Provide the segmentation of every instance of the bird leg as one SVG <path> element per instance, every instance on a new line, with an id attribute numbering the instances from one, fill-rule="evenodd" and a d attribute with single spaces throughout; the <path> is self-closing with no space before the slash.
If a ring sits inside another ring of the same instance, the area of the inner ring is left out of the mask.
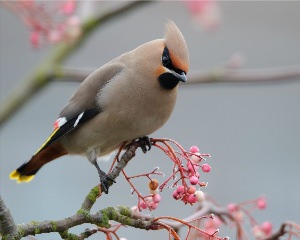
<path id="1" fill-rule="evenodd" d="M 145 153 L 151 149 L 151 142 L 149 137 L 148 136 L 144 136 L 140 138 L 139 137 L 138 141 L 140 144 L 141 150 L 142 148 L 143 153 Z M 147 148 L 148 146 L 148 150 Z"/>
<path id="2" fill-rule="evenodd" d="M 97 168 L 100 179 L 100 183 L 103 191 L 104 192 L 107 194 L 108 194 L 108 190 L 111 185 L 112 181 L 113 182 L 115 183 L 116 181 L 110 177 L 110 176 L 100 169 L 99 164 L 98 166 L 97 160 L 94 160 L 93 163 L 93 165 Z"/>

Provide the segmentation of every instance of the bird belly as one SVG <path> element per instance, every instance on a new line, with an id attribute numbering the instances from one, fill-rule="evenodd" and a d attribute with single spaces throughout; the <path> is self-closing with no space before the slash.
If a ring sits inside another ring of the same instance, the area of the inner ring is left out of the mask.
<path id="1" fill-rule="evenodd" d="M 105 155 L 119 148 L 124 141 L 130 141 L 140 137 L 145 136 L 150 134 L 162 126 L 169 117 L 170 113 L 165 111 L 161 113 L 156 111 L 151 110 L 140 112 L 135 110 L 131 112 L 124 108 L 120 108 L 110 112 L 102 112 L 98 115 L 62 138 L 61 142 L 70 154 L 75 154 L 86 155 L 86 153 L 92 150 L 96 150 L 99 152 L 99 156 Z"/>
<path id="2" fill-rule="evenodd" d="M 102 111 L 92 119 L 75 129 L 69 134 L 64 137 L 62 141 L 63 145 L 70 154 L 85 154 L 89 151 L 96 149 L 103 155 L 107 154 L 119 147 L 125 141 L 130 141 L 143 136 L 149 135 L 158 129 L 167 121 L 171 114 L 175 104 L 177 92 L 177 88 L 167 91 L 161 88 L 157 82 L 153 82 L 146 88 L 143 83 L 149 79 L 140 80 L 138 77 L 131 78 L 132 84 L 134 87 L 134 91 L 129 91 L 127 83 L 121 76 L 129 78 L 135 75 L 129 71 L 119 75 L 113 80 L 107 83 L 100 91 L 96 99 L 99 106 Z"/>

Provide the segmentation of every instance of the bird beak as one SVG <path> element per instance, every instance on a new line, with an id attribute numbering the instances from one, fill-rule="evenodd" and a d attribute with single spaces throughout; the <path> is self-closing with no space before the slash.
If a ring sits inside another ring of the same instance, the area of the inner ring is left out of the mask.
<path id="1" fill-rule="evenodd" d="M 172 71 L 172 73 L 175 77 L 176 76 L 177 79 L 182 82 L 186 82 L 187 80 L 186 76 L 184 72 L 179 73 L 181 74 L 174 72 L 176 71 Z"/>

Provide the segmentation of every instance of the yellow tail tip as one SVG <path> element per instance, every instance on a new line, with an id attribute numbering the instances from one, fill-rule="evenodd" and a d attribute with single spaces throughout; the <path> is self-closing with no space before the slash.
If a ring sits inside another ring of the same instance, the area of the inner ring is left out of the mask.
<path id="1" fill-rule="evenodd" d="M 34 177 L 34 175 L 26 176 L 27 175 L 22 175 L 16 170 L 15 170 L 9 175 L 10 179 L 15 180 L 18 182 L 16 183 L 26 182 L 30 182 Z"/>

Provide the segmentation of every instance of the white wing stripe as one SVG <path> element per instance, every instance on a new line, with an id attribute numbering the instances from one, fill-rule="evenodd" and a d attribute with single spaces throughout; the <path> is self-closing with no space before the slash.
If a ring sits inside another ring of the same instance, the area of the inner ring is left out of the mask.
<path id="1" fill-rule="evenodd" d="M 84 113 L 83 111 L 77 118 L 74 124 L 74 128 L 77 126 Z"/>

